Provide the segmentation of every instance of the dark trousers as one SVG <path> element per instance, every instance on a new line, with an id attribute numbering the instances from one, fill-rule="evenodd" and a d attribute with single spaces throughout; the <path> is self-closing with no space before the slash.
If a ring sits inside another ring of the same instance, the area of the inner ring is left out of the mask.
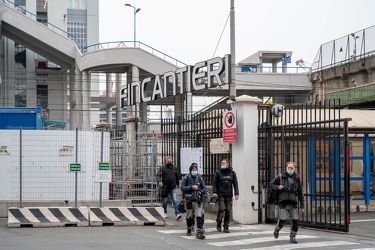
<path id="1" fill-rule="evenodd" d="M 219 226 L 221 226 L 224 218 L 224 228 L 228 228 L 229 227 L 230 219 L 231 212 L 233 204 L 233 200 L 232 197 L 219 197 L 218 200 L 218 204 L 219 208 L 216 221 Z"/>

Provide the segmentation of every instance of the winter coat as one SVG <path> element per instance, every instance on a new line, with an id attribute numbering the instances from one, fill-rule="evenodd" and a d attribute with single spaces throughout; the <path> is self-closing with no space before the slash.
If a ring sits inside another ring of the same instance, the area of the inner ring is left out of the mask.
<path id="1" fill-rule="evenodd" d="M 187 194 L 193 194 L 194 197 L 198 197 L 201 198 L 202 194 L 204 194 L 206 191 L 206 187 L 204 181 L 202 177 L 197 175 L 198 176 L 193 176 L 190 174 L 188 174 L 182 179 L 181 186 L 180 188 L 183 193 L 183 197 L 184 196 Z M 197 190 L 193 190 L 192 187 L 193 185 L 197 185 L 198 187 L 198 189 Z"/>
<path id="2" fill-rule="evenodd" d="M 170 189 L 174 189 L 177 187 L 175 186 L 179 184 L 179 176 L 177 170 L 177 168 L 173 165 L 170 166 L 164 165 L 158 170 L 157 177 L 158 182 L 162 182 L 164 187 L 165 186 L 166 186 Z"/>
<path id="3" fill-rule="evenodd" d="M 214 177 L 213 184 L 213 193 L 215 193 L 220 197 L 233 197 L 233 188 L 234 190 L 234 195 L 239 195 L 238 181 L 237 178 L 235 171 L 230 167 L 225 169 L 221 169 L 217 171 Z"/>
<path id="4" fill-rule="evenodd" d="M 304 208 L 304 198 L 302 184 L 299 175 L 294 172 L 292 176 L 290 176 L 286 171 L 281 174 L 277 176 L 271 181 L 270 186 L 273 190 L 279 190 L 279 185 L 284 185 L 284 187 L 279 193 L 279 204 L 282 202 L 288 203 L 293 202 L 297 203 L 299 200 L 300 206 L 300 208 Z"/>

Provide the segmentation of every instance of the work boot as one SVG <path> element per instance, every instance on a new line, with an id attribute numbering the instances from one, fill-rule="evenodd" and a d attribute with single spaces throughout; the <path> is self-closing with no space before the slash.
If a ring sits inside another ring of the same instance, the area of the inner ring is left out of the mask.
<path id="1" fill-rule="evenodd" d="M 192 233 L 191 229 L 188 229 L 186 235 L 187 236 L 191 236 L 192 234 Z"/>
<path id="2" fill-rule="evenodd" d="M 278 232 L 275 228 L 273 235 L 275 236 L 273 237 L 277 239 L 279 236 L 279 230 Z"/>
<path id="3" fill-rule="evenodd" d="M 290 242 L 296 244 L 298 243 L 295 237 L 296 236 L 292 236 L 291 238 L 290 236 Z"/>
<path id="4" fill-rule="evenodd" d="M 198 231 L 196 235 L 196 238 L 199 239 L 205 239 L 205 236 L 202 232 Z"/>
<path id="5" fill-rule="evenodd" d="M 220 222 L 219 224 L 218 222 L 216 227 L 217 231 L 221 232 L 222 230 Z"/>

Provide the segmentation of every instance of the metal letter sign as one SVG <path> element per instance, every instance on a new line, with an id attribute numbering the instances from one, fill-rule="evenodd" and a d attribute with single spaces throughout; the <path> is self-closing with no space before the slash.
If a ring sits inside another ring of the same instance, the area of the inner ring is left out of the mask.
<path id="1" fill-rule="evenodd" d="M 236 123 L 237 121 L 235 113 L 232 111 L 226 111 L 223 116 L 223 142 L 236 142 L 237 140 L 237 136 Z"/>

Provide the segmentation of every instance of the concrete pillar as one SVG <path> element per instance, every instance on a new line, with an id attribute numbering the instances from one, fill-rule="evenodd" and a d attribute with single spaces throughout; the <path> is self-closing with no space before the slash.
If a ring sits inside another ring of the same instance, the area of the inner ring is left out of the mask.
<path id="1" fill-rule="evenodd" d="M 119 91 L 121 87 L 122 83 L 122 74 L 117 73 L 115 78 L 116 90 L 116 125 L 116 129 L 121 129 L 122 125 L 122 112 L 120 96 L 120 91 Z"/>
<path id="2" fill-rule="evenodd" d="M 258 134 L 257 128 L 258 124 L 258 113 L 257 104 L 263 102 L 259 98 L 243 95 L 236 98 L 236 101 L 232 105 L 232 111 L 236 114 L 237 122 L 237 142 L 232 144 L 232 168 L 236 171 L 238 179 L 240 196 L 238 200 L 234 201 L 233 210 L 233 219 L 242 224 L 254 224 L 258 223 L 258 208 L 259 210 L 258 197 L 259 193 L 258 186 Z M 251 190 L 251 186 L 254 186 L 254 192 Z M 251 203 L 254 203 L 254 207 L 252 207 Z"/>
<path id="3" fill-rule="evenodd" d="M 185 96 L 186 96 L 185 103 L 185 107 L 187 115 L 191 115 L 193 112 L 193 105 L 192 94 L 191 92 L 187 92 Z"/>
<path id="4" fill-rule="evenodd" d="M 83 71 L 82 74 L 82 108 L 83 106 L 82 117 L 83 121 L 82 122 L 82 129 L 86 131 L 90 130 L 90 124 L 91 118 L 90 120 L 91 98 L 91 80 L 90 75 L 88 71 Z"/>
<path id="5" fill-rule="evenodd" d="M 282 63 L 282 73 L 287 73 L 287 63 Z"/>
<path id="6" fill-rule="evenodd" d="M 112 96 L 113 84 L 113 74 L 111 73 L 107 73 L 106 76 L 106 97 L 110 97 Z M 111 108 L 107 103 L 106 108 L 106 122 L 110 124 L 112 124 L 112 112 Z"/>

